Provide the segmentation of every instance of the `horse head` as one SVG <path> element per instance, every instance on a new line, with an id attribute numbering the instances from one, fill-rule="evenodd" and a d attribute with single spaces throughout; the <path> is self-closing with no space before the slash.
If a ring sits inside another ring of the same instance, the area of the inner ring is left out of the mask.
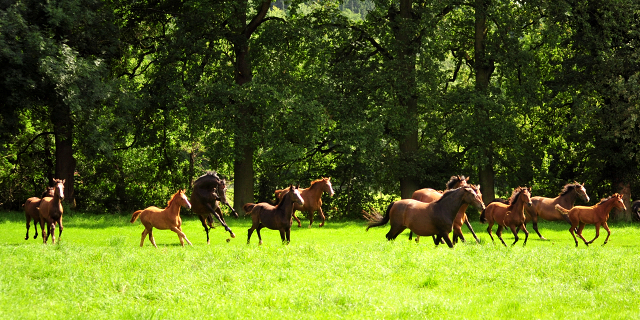
<path id="1" fill-rule="evenodd" d="M 621 209 L 624 211 L 626 211 L 626 207 L 623 200 L 623 196 L 617 193 L 616 193 L 611 197 L 616 199 L 615 200 L 614 207 Z"/>
<path id="2" fill-rule="evenodd" d="M 574 183 L 576 187 L 575 189 L 579 197 L 584 201 L 588 203 L 590 200 L 589 196 L 587 194 L 584 184 L 580 184 L 576 182 L 574 182 Z"/>
<path id="3" fill-rule="evenodd" d="M 179 189 L 177 193 L 173 196 L 169 202 L 168 206 L 170 205 L 172 201 L 178 201 L 177 204 L 186 208 L 191 209 L 191 205 L 185 193 L 185 189 Z"/>
<path id="4" fill-rule="evenodd" d="M 481 210 L 485 210 L 485 206 L 482 199 L 482 195 L 480 191 L 480 185 L 475 186 L 473 185 L 466 185 L 468 186 L 460 187 L 464 189 L 465 194 L 463 195 L 463 199 L 468 203 Z"/>
<path id="5" fill-rule="evenodd" d="M 531 195 L 531 194 L 528 188 L 526 187 L 522 188 L 521 189 L 521 193 L 522 201 L 528 205 L 530 207 L 532 206 Z"/>
<path id="6" fill-rule="evenodd" d="M 293 202 L 301 206 L 304 206 L 304 201 L 299 191 L 299 188 L 292 185 L 290 185 L 288 192 L 288 193 L 291 197 Z"/>
<path id="7" fill-rule="evenodd" d="M 324 190 L 325 192 L 329 193 L 330 196 L 332 196 L 334 195 L 334 191 L 332 188 L 331 182 L 330 181 L 331 177 L 327 177 L 329 178 L 323 178 L 323 181 L 325 181 L 325 185 Z"/>
<path id="8" fill-rule="evenodd" d="M 61 180 L 59 179 L 53 179 L 54 187 L 54 196 L 57 194 L 61 200 L 64 200 L 64 184 L 66 180 L 66 179 Z"/>

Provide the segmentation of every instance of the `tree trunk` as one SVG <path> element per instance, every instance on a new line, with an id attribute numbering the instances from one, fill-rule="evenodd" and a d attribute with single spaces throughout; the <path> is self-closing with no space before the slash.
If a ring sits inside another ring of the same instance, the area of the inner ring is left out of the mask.
<path id="1" fill-rule="evenodd" d="M 51 113 L 51 120 L 54 128 L 55 138 L 55 178 L 60 179 L 65 179 L 64 190 L 65 201 L 75 207 L 74 182 L 74 174 L 76 165 L 76 161 L 73 155 L 73 121 L 72 121 L 69 107 L 61 103 L 58 108 L 52 108 Z"/>
<path id="2" fill-rule="evenodd" d="M 476 94 L 483 96 L 488 99 L 488 91 L 490 80 L 494 67 L 493 62 L 486 59 L 485 45 L 487 30 L 486 19 L 486 9 L 487 3 L 483 0 L 475 0 L 475 41 L 474 45 L 475 53 L 474 61 Z M 485 162 L 479 165 L 479 181 L 484 203 L 486 204 L 495 199 L 494 184 L 494 174 L 491 152 L 491 148 L 492 144 L 491 137 L 484 137 L 483 144 L 479 147 L 484 149 L 483 152 L 485 156 Z M 483 101 L 486 99 L 477 99 L 476 111 L 477 115 L 480 119 L 486 119 L 483 123 L 488 123 L 489 112 L 488 107 Z"/>
<path id="3" fill-rule="evenodd" d="M 233 206 L 236 212 L 243 212 L 243 205 L 250 202 L 254 202 L 254 180 L 253 157 L 254 149 L 250 146 L 246 146 L 240 149 L 243 151 L 241 155 L 236 154 L 236 159 L 234 162 L 234 201 Z"/>
<path id="4" fill-rule="evenodd" d="M 631 203 L 630 198 L 631 200 L 631 194 L 630 183 L 620 182 L 616 184 L 617 192 L 621 194 L 626 210 L 619 209 L 615 208 L 612 211 L 614 217 L 616 221 L 622 221 L 631 222 L 632 220 Z"/>
<path id="5" fill-rule="evenodd" d="M 418 127 L 417 88 L 415 76 L 416 52 L 411 36 L 414 32 L 411 32 L 411 22 L 413 18 L 412 11 L 412 0 L 400 0 L 400 18 L 395 36 L 399 46 L 398 57 L 400 69 L 397 75 L 397 85 L 396 89 L 400 106 L 400 111 L 404 114 L 406 121 L 406 132 L 403 138 L 399 143 L 400 151 L 400 161 L 402 168 L 408 170 L 401 170 L 400 183 L 401 198 L 411 198 L 413 193 L 418 187 L 417 178 L 415 174 L 417 164 L 416 157 L 419 148 L 418 137 Z"/>

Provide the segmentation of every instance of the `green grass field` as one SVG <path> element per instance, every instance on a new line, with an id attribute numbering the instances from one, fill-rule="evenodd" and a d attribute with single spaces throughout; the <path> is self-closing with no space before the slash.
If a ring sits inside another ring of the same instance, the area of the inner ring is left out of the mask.
<path id="1" fill-rule="evenodd" d="M 142 227 L 139 222 L 129 224 L 129 217 L 65 213 L 63 239 L 56 245 L 43 245 L 41 238 L 25 240 L 24 216 L 19 212 L 1 212 L 0 217 L 0 264 L 0 319 L 184 319 L 217 318 L 221 319 L 266 318 L 305 319 L 313 318 L 390 319 L 440 318 L 482 319 L 621 319 L 640 318 L 640 273 L 637 266 L 640 255 L 638 225 L 611 224 L 612 235 L 608 244 L 602 247 L 606 232 L 590 248 L 582 244 L 576 249 L 565 223 L 540 223 L 540 231 L 551 241 L 540 241 L 533 231 L 525 248 L 520 241 L 515 247 L 504 248 L 499 242 L 493 244 L 485 231 L 486 225 L 472 223 L 483 244 L 459 244 L 452 250 L 443 245 L 436 248 L 430 238 L 422 238 L 419 244 L 407 240 L 408 230 L 391 243 L 384 238 L 389 225 L 365 232 L 364 221 L 344 222 L 328 221 L 324 228 L 293 228 L 290 245 L 282 245 L 277 231 L 263 229 L 264 244 L 260 247 L 255 232 L 250 245 L 245 244 L 249 220 L 227 218 L 229 224 L 238 237 L 226 243 L 228 236 L 221 227 L 212 230 L 210 246 L 198 220 L 192 215 L 183 216 L 183 229 L 194 246 L 181 248 L 177 235 L 169 231 L 154 231 L 158 250 L 145 239 L 145 247 L 139 248 Z M 592 225 L 583 232 L 588 240 L 594 237 L 594 229 Z M 513 242 L 513 235 L 505 233 L 505 242 Z M 468 240 L 473 237 L 462 227 Z"/>

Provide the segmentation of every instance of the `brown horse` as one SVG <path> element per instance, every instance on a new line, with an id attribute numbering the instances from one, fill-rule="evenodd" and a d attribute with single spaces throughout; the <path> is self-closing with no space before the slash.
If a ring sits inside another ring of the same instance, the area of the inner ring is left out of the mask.
<path id="1" fill-rule="evenodd" d="M 288 244 L 290 241 L 291 222 L 295 203 L 303 207 L 304 201 L 297 187 L 291 185 L 281 200 L 276 207 L 265 202 L 254 205 L 249 213 L 252 218 L 252 225 L 248 230 L 248 235 L 247 244 L 249 244 L 252 233 L 256 230 L 259 240 L 259 244 L 262 244 L 262 240 L 260 230 L 264 227 L 274 230 L 279 230 L 282 242 Z"/>
<path id="2" fill-rule="evenodd" d="M 224 203 L 231 211 L 236 218 L 238 218 L 238 214 L 229 204 L 226 197 L 226 180 L 221 178 L 214 172 L 209 171 L 200 177 L 194 182 L 191 196 L 192 204 L 192 211 L 197 214 L 205 230 L 207 238 L 207 244 L 210 244 L 209 233 L 210 228 L 214 228 L 213 216 L 219 221 L 232 238 L 235 238 L 235 235 L 227 225 L 219 205 L 220 202 Z"/>
<path id="3" fill-rule="evenodd" d="M 34 228 L 35 234 L 33 238 L 35 239 L 38 237 L 37 226 L 40 221 L 40 217 L 38 209 L 42 198 L 54 196 L 55 190 L 53 187 L 47 187 L 40 198 L 34 197 L 28 198 L 23 206 L 25 211 L 26 223 L 26 233 L 25 240 L 29 240 L 29 233 L 30 223 L 33 218 L 34 224 Z"/>
<path id="4" fill-rule="evenodd" d="M 494 223 L 498 223 L 498 228 L 496 234 L 505 246 L 507 245 L 502 238 L 502 229 L 508 226 L 514 234 L 515 240 L 512 244 L 512 247 L 519 240 L 518 233 L 518 227 L 521 227 L 525 234 L 525 238 L 523 246 L 526 245 L 529 234 L 524 224 L 526 220 L 524 210 L 525 204 L 532 206 L 529 190 L 525 187 L 518 187 L 513 191 L 508 204 L 505 204 L 501 202 L 492 202 L 482 212 L 479 220 L 483 223 L 488 221 L 489 225 L 487 230 L 493 242 L 492 227 Z"/>
<path id="5" fill-rule="evenodd" d="M 477 243 L 480 243 L 470 223 L 466 214 L 467 204 L 464 204 L 460 209 L 454 221 L 453 228 L 453 242 L 454 244 L 458 242 L 458 238 L 465 243 L 465 239 L 461 230 L 463 223 L 466 225 L 474 237 Z M 436 201 L 442 196 L 442 192 L 427 188 L 426 188 L 415 191 L 411 198 L 419 201 L 428 203 Z M 457 175 L 459 176 L 452 176 L 446 185 L 446 189 L 445 191 L 468 185 L 468 177 Z M 482 197 L 480 190 L 480 185 L 477 185 L 477 193 Z M 410 232 L 409 239 L 410 241 L 412 237 L 412 232 Z M 416 237 L 416 242 L 419 242 L 419 236 Z"/>
<path id="6" fill-rule="evenodd" d="M 168 229 L 178 234 L 181 245 L 184 246 L 183 238 L 190 245 L 192 245 L 183 232 L 181 228 L 182 221 L 180 215 L 180 210 L 181 206 L 191 208 L 191 205 L 188 200 L 183 189 L 179 189 L 169 200 L 165 209 L 160 209 L 154 206 L 149 207 L 143 210 L 138 210 L 134 212 L 130 221 L 132 224 L 139 218 L 145 229 L 142 233 L 140 245 L 142 248 L 145 237 L 148 233 L 150 242 L 157 248 L 152 232 L 154 227 L 160 230 L 166 230 Z"/>
<path id="7" fill-rule="evenodd" d="M 578 236 L 582 239 L 587 246 L 595 241 L 599 236 L 599 230 L 601 225 L 604 227 L 608 234 L 603 244 L 603 246 L 607 243 L 611 233 L 607 223 L 610 211 L 615 207 L 626 211 L 626 207 L 622 199 L 622 195 L 617 193 L 612 196 L 602 200 L 597 204 L 591 207 L 581 206 L 576 206 L 569 210 L 566 209 L 557 204 L 555 205 L 555 209 L 560 213 L 568 215 L 571 222 L 570 232 L 574 238 L 574 239 L 577 248 L 578 244 L 574 231 L 578 227 L 577 232 Z M 591 241 L 587 242 L 585 238 L 583 237 L 582 232 L 586 224 L 594 224 L 596 229 L 596 235 Z"/>
<path id="8" fill-rule="evenodd" d="M 299 227 L 301 227 L 301 221 L 296 217 L 295 212 L 296 210 L 304 212 L 308 212 L 310 221 L 309 227 L 312 227 L 314 212 L 317 212 L 322 221 L 319 227 L 325 226 L 325 217 L 321 207 L 322 203 L 321 197 L 323 192 L 327 192 L 331 196 L 335 195 L 330 181 L 331 178 L 323 178 L 312 181 L 310 187 L 305 189 L 300 189 L 299 191 L 304 201 L 304 205 L 300 205 L 296 204 L 294 207 L 293 217 L 297 222 Z M 288 191 L 288 189 L 284 189 L 280 190 L 276 190 L 275 195 L 278 200 L 282 199 L 284 193 Z"/>
<path id="9" fill-rule="evenodd" d="M 558 196 L 552 199 L 538 196 L 531 198 L 532 206 L 525 208 L 526 216 L 525 226 L 529 221 L 533 221 L 533 228 L 539 236 L 541 240 L 547 240 L 540 233 L 538 229 L 538 219 L 541 218 L 548 221 L 555 221 L 564 220 L 571 224 L 567 216 L 555 210 L 555 205 L 558 204 L 563 208 L 572 209 L 578 196 L 585 202 L 589 202 L 589 197 L 586 192 L 584 184 L 575 183 L 566 184 Z"/>
<path id="10" fill-rule="evenodd" d="M 55 224 L 57 223 L 59 227 L 59 239 L 63 230 L 62 220 L 63 210 L 62 201 L 64 198 L 64 184 L 66 179 L 61 180 L 57 179 L 54 179 L 54 197 L 46 197 L 41 200 L 37 208 L 38 210 L 42 236 L 43 238 L 43 243 L 47 242 L 49 235 L 51 235 L 52 241 L 55 245 Z M 46 233 L 44 228 L 45 222 L 47 226 Z"/>
<path id="11" fill-rule="evenodd" d="M 370 220 L 367 229 L 387 224 L 390 220 L 391 227 L 390 231 L 385 235 L 388 240 L 393 240 L 403 231 L 408 228 L 413 232 L 420 236 L 436 236 L 434 242 L 437 247 L 443 238 L 449 247 L 453 249 L 453 244 L 448 234 L 452 231 L 454 220 L 460 208 L 464 204 L 469 204 L 484 209 L 484 204 L 481 197 L 478 195 L 476 187 L 472 185 L 468 185 L 457 189 L 446 192 L 439 200 L 431 203 L 426 203 L 411 199 L 405 199 L 394 202 L 389 205 L 383 217 L 378 214 L 371 215 L 367 218 Z"/>

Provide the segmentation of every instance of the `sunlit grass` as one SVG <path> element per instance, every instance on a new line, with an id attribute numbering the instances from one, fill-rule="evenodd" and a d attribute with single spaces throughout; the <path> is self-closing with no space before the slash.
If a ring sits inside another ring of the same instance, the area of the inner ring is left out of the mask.
<path id="1" fill-rule="evenodd" d="M 638 226 L 627 224 L 613 224 L 610 242 L 602 248 L 606 231 L 590 248 L 582 244 L 576 249 L 567 225 L 559 223 L 540 223 L 540 232 L 551 241 L 540 241 L 532 229 L 528 244 L 505 248 L 500 242 L 491 243 L 484 224 L 472 224 L 483 244 L 459 244 L 452 251 L 445 246 L 434 247 L 432 239 L 423 237 L 419 244 L 407 240 L 408 231 L 390 243 L 383 235 L 389 230 L 387 226 L 364 231 L 364 222 L 328 222 L 324 228 L 293 228 L 290 245 L 282 245 L 277 231 L 263 229 L 263 245 L 259 246 L 255 232 L 250 245 L 245 244 L 249 220 L 227 220 L 238 237 L 227 243 L 228 234 L 220 227 L 211 231 L 211 244 L 207 246 L 205 234 L 199 222 L 191 216 L 184 216 L 183 229 L 194 247 L 180 247 L 177 235 L 169 231 L 154 231 L 158 250 L 146 240 L 143 248 L 138 247 L 142 228 L 139 222 L 130 225 L 127 216 L 100 216 L 74 213 L 64 217 L 65 230 L 58 245 L 42 245 L 42 238 L 24 240 L 25 228 L 22 213 L 0 213 L 0 255 L 3 271 L 0 275 L 0 319 L 62 318 L 67 319 L 142 319 L 213 318 L 226 319 L 249 318 L 370 318 L 639 318 L 640 278 L 636 264 L 640 256 Z M 594 235 L 593 226 L 583 232 L 589 241 Z M 513 243 L 513 235 L 504 233 L 506 243 Z M 467 239 L 473 239 L 464 226 Z"/>

